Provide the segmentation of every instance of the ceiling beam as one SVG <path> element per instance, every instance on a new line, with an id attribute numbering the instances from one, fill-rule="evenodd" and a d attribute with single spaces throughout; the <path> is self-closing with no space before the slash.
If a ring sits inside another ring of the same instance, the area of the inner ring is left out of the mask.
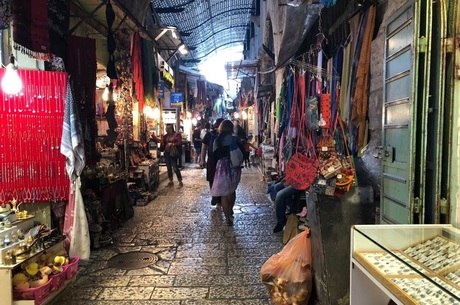
<path id="1" fill-rule="evenodd" d="M 69 34 L 71 34 L 83 23 L 87 24 L 93 28 L 102 35 L 106 37 L 108 35 L 108 31 L 106 26 L 94 19 L 94 14 L 105 4 L 103 3 L 99 4 L 92 12 L 88 12 L 75 3 L 75 1 L 71 1 L 69 5 L 70 7 L 70 12 L 80 19 L 80 20 L 73 28 L 69 30 Z"/>

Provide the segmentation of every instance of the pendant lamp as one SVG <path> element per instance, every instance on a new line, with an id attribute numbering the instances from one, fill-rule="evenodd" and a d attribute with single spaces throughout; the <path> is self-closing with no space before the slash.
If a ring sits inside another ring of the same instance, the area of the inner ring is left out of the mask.
<path id="1" fill-rule="evenodd" d="M 23 86 L 22 82 L 18 74 L 17 69 L 15 65 L 15 60 L 14 56 L 10 56 L 10 62 L 6 67 L 4 75 L 1 81 L 1 86 L 2 90 L 5 94 L 12 95 L 16 95 L 22 90 Z"/>

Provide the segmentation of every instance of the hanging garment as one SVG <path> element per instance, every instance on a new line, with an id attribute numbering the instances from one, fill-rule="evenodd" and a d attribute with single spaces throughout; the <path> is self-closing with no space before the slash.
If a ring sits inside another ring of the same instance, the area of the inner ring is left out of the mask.
<path id="1" fill-rule="evenodd" d="M 66 208 L 63 233 L 66 237 L 65 242 L 66 248 L 68 249 L 70 258 L 76 256 L 83 260 L 89 259 L 90 255 L 90 235 L 84 203 L 80 189 L 81 185 L 80 176 L 74 181 L 69 198 L 69 202 Z"/>
<path id="2" fill-rule="evenodd" d="M 343 54 L 343 67 L 341 75 L 341 87 L 340 96 L 339 109 L 339 113 L 343 121 L 348 121 L 347 118 L 349 117 L 348 113 L 348 107 L 350 92 L 349 90 L 350 86 L 349 84 L 350 80 L 350 72 L 351 68 L 350 64 L 351 54 L 351 48 L 352 50 L 351 43 L 345 46 Z"/>
<path id="3" fill-rule="evenodd" d="M 158 86 L 158 79 L 155 78 L 156 73 L 155 68 L 155 64 L 154 57 L 155 59 L 153 48 L 154 50 L 153 42 L 149 40 L 143 39 L 141 37 L 141 44 L 142 50 L 141 54 L 142 60 L 143 82 L 144 102 L 147 104 L 153 105 L 154 99 L 154 89 L 157 84 Z"/>
<path id="4" fill-rule="evenodd" d="M 66 60 L 67 52 L 67 44 L 66 40 L 68 36 L 69 22 L 70 9 L 69 7 L 70 5 L 68 0 L 48 0 L 48 14 L 49 26 L 50 52 L 54 55 L 60 57 Z"/>
<path id="5" fill-rule="evenodd" d="M 353 123 L 357 128 L 358 139 L 357 144 L 357 149 L 358 151 L 364 147 L 367 143 L 366 132 L 367 134 L 367 123 L 368 101 L 369 87 L 370 67 L 371 45 L 375 22 L 376 8 L 375 6 L 371 6 L 367 12 L 367 19 L 365 23 L 358 67 L 356 73 L 356 84 L 352 102 L 352 108 L 351 119 Z"/>
<path id="6" fill-rule="evenodd" d="M 144 98 L 144 86 L 143 82 L 142 59 L 142 50 L 141 39 L 138 33 L 134 33 L 132 40 L 132 57 L 133 73 L 134 89 L 135 95 L 139 104 L 139 111 L 143 111 L 145 101 Z"/>
<path id="7" fill-rule="evenodd" d="M 50 46 L 48 20 L 48 0 L 13 0 L 13 21 L 14 25 L 13 30 L 13 39 L 15 43 L 15 48 L 19 49 L 21 52 L 37 59 L 48 60 L 50 56 Z"/>

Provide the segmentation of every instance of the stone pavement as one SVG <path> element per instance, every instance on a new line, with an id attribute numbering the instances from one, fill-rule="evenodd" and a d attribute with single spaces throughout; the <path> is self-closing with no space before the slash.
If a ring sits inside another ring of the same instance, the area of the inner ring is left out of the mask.
<path id="1" fill-rule="evenodd" d="M 266 186 L 259 171 L 255 168 L 243 169 L 242 180 L 237 191 L 234 226 L 227 226 L 220 207 L 211 207 L 208 187 L 204 170 L 188 167 L 181 170 L 184 177 L 184 188 L 180 189 L 166 187 L 166 181 L 161 182 L 158 192 L 158 197 L 147 205 L 142 207 L 135 207 L 135 216 L 126 222 L 114 235 L 115 242 L 113 246 L 93 251 L 90 260 L 81 264 L 76 281 L 63 292 L 52 304 L 57 305 L 145 305 L 149 304 L 164 305 L 222 305 L 226 304 L 239 305 L 272 305 L 266 288 L 260 283 L 259 272 L 261 265 L 273 254 L 282 249 L 282 236 L 272 234 L 272 228 L 275 222 L 274 209 L 265 192 Z M 153 253 L 158 256 L 158 261 L 150 266 L 138 269 L 126 270 L 109 266 L 108 260 L 118 254 L 139 251 Z"/>

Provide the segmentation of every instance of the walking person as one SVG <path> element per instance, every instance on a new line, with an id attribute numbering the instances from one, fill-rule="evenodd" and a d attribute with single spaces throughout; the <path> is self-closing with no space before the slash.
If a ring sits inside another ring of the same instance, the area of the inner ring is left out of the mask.
<path id="1" fill-rule="evenodd" d="M 165 162 L 167 167 L 167 171 L 169 180 L 168 186 L 170 187 L 174 185 L 173 180 L 173 171 L 175 172 L 177 179 L 179 183 L 179 188 L 183 187 L 182 178 L 181 173 L 178 166 L 178 158 L 180 158 L 180 148 L 182 144 L 182 138 L 180 134 L 174 131 L 173 125 L 169 124 L 166 127 L 166 133 L 163 138 L 162 145 L 164 152 Z"/>
<path id="2" fill-rule="evenodd" d="M 215 122 L 212 129 L 204 136 L 202 140 L 201 159 L 201 167 L 206 167 L 206 178 L 208 182 L 211 190 L 213 184 L 215 171 L 216 167 L 216 163 L 214 159 L 213 144 L 218 135 L 218 129 L 220 125 L 223 120 L 222 118 L 218 118 Z M 221 202 L 219 197 L 212 196 L 211 203 L 214 206 Z"/>
<path id="3" fill-rule="evenodd" d="M 198 124 L 195 128 L 192 134 L 192 140 L 194 148 L 195 153 L 194 157 L 194 161 L 196 164 L 200 164 L 201 163 L 200 160 L 202 144 L 202 140 L 200 136 L 202 131 L 201 124 Z"/>
<path id="4" fill-rule="evenodd" d="M 216 162 L 216 166 L 213 184 L 211 191 L 212 196 L 221 197 L 221 205 L 228 225 L 233 225 L 234 218 L 233 215 L 233 209 L 236 198 L 236 190 L 241 178 L 241 167 L 233 167 L 230 158 L 230 146 L 236 141 L 238 147 L 241 151 L 241 154 L 244 154 L 244 147 L 238 137 L 232 135 L 234 126 L 230 120 L 224 120 L 220 125 L 218 131 L 219 134 L 213 144 L 214 161 Z"/>

